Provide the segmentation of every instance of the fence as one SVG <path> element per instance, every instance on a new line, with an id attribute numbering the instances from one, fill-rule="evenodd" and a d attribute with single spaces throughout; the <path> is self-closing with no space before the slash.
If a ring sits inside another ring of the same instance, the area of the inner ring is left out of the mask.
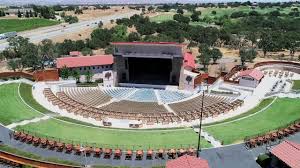
<path id="1" fill-rule="evenodd" d="M 96 147 L 104 149 L 105 148 L 116 149 L 127 150 L 129 149 L 134 151 L 137 150 L 142 150 L 146 151 L 149 149 L 155 150 L 164 149 L 187 149 L 196 147 L 197 143 L 195 140 L 195 144 L 170 144 L 166 145 L 154 144 L 143 145 L 139 144 L 132 145 L 120 144 L 107 144 L 94 142 L 90 142 L 83 140 L 72 140 L 61 138 L 50 136 L 35 132 L 24 129 L 19 129 L 18 131 L 40 138 L 44 138 L 48 140 L 65 143 L 66 144 L 71 144 L 76 145 L 87 146 L 91 147 L 96 148 Z"/>
<path id="2" fill-rule="evenodd" d="M 25 78 L 33 81 L 34 80 L 33 75 L 28 73 L 22 72 L 3 72 L 1 73 L 0 74 L 0 79 L 4 79 L 15 78 Z"/>

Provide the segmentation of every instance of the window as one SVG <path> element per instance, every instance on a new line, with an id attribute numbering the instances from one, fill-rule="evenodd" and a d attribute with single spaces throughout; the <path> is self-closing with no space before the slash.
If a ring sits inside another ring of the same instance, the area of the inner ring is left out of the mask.
<path id="1" fill-rule="evenodd" d="M 86 70 L 86 67 L 84 67 L 84 70 Z"/>
<path id="2" fill-rule="evenodd" d="M 93 68 L 94 69 L 95 69 L 94 65 Z"/>
<path id="3" fill-rule="evenodd" d="M 82 67 L 80 67 L 80 72 L 82 69 Z"/>
<path id="4" fill-rule="evenodd" d="M 128 67 L 128 60 L 126 58 L 125 63 L 125 68 L 127 71 Z"/>

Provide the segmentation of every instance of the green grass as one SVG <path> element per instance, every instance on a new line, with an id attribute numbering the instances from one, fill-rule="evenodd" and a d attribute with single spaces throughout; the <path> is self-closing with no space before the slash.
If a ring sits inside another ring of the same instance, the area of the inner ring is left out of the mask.
<path id="1" fill-rule="evenodd" d="M 255 136 L 259 134 L 263 134 L 272 130 L 275 130 L 281 127 L 285 127 L 286 125 L 291 123 L 296 120 L 300 119 L 300 99 L 282 98 L 278 98 L 269 108 L 262 112 L 247 118 L 229 123 L 228 123 L 207 127 L 203 129 L 212 135 L 217 139 L 222 141 L 226 144 L 241 142 L 245 137 L 250 136 Z"/>
<path id="2" fill-rule="evenodd" d="M 197 134 L 190 128 L 181 129 L 159 130 L 125 130 L 119 129 L 99 128 L 82 126 L 64 122 L 52 119 L 43 121 L 26 125 L 25 126 L 17 127 L 18 130 L 23 130 L 33 132 L 39 136 L 46 137 L 55 137 L 55 139 L 61 138 L 64 142 L 77 143 L 87 143 L 91 145 L 96 145 L 102 147 L 106 147 L 128 149 L 126 148 L 135 149 L 146 149 L 150 147 L 154 149 L 163 148 L 172 148 L 189 147 L 190 145 L 195 147 L 197 142 Z M 204 147 L 209 147 L 211 146 L 208 142 L 204 141 L 202 143 Z"/>
<path id="3" fill-rule="evenodd" d="M 295 80 L 293 81 L 293 85 L 292 89 L 295 90 L 300 90 L 300 80 Z"/>
<path id="4" fill-rule="evenodd" d="M 33 97 L 32 94 L 32 86 L 28 84 L 22 83 L 21 82 L 20 89 L 20 94 L 24 101 L 29 105 L 38 111 L 44 113 L 53 113 L 51 112 L 42 106 L 38 103 L 36 101 Z"/>
<path id="5" fill-rule="evenodd" d="M 207 124 L 204 124 L 204 126 L 207 126 L 214 125 L 226 122 L 228 122 L 244 117 L 250 115 L 259 111 L 269 105 L 273 100 L 272 98 L 267 98 L 269 99 L 266 99 L 261 102 L 260 103 L 259 105 L 252 109 L 244 113 L 234 117 L 230 118 L 220 121 Z"/>
<path id="6" fill-rule="evenodd" d="M 55 25 L 60 23 L 61 22 L 51 20 L 38 18 L 33 18 L 35 19 L 0 19 L 0 33 L 10 32 L 13 31 L 17 31 L 17 32 L 34 29 L 36 28 L 50 26 Z"/>
<path id="7" fill-rule="evenodd" d="M 0 150 L 17 155 L 19 156 L 28 158 L 42 161 L 46 161 L 55 163 L 71 165 L 75 166 L 79 166 L 80 165 L 79 163 L 75 163 L 70 161 L 62 160 L 58 158 L 44 158 L 35 154 L 21 150 L 5 145 L 0 145 Z"/>
<path id="8" fill-rule="evenodd" d="M 253 10 L 251 7 L 245 6 L 239 6 L 241 7 L 231 8 L 216 8 L 212 7 L 200 9 L 201 13 L 200 18 L 208 17 L 211 18 L 220 17 L 226 15 L 230 16 L 233 12 L 242 11 L 246 13 L 247 13 Z M 154 22 L 158 22 L 158 23 L 166 21 L 173 20 L 173 15 L 177 13 L 175 12 L 163 12 L 162 14 L 150 18 L 150 21 Z M 272 8 L 265 8 L 263 9 L 259 8 L 253 9 L 256 11 L 261 14 L 265 14 L 275 10 L 277 10 L 278 7 L 274 7 Z M 210 26 L 212 25 L 204 22 L 190 22 L 190 26 L 191 25 L 197 26 L 198 25 L 206 27 L 206 26 Z M 280 8 L 280 10 L 279 11 L 284 14 L 288 14 L 291 10 L 291 8 Z M 184 15 L 189 17 L 191 16 L 191 12 L 188 12 L 184 13 Z M 212 11 L 216 11 L 216 15 L 211 14 Z"/>
<path id="9" fill-rule="evenodd" d="M 3 85 L 0 85 L 0 123 L 6 125 L 10 124 L 14 122 L 18 122 L 27 119 L 31 119 L 35 117 L 40 117 L 41 115 L 24 104 L 18 94 L 18 85 L 20 84 L 7 84 Z"/>

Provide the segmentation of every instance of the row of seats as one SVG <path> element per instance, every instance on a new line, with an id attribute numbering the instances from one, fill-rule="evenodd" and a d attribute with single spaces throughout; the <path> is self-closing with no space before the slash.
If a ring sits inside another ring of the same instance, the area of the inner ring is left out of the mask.
<path id="1" fill-rule="evenodd" d="M 82 116 L 86 118 L 93 118 L 99 121 L 103 120 L 106 118 L 127 119 L 136 120 L 140 120 L 147 124 L 152 125 L 156 123 L 168 124 L 174 122 L 181 122 L 180 118 L 172 113 L 167 112 L 166 109 L 162 110 L 164 107 L 157 104 L 148 106 L 142 107 L 144 106 L 140 104 L 146 104 L 148 103 L 130 102 L 135 104 L 136 109 L 138 104 L 142 108 L 131 113 L 128 109 L 132 108 L 131 104 L 124 104 L 123 109 L 118 109 L 118 111 L 114 111 L 110 108 L 101 108 L 91 107 L 77 101 L 69 97 L 63 92 L 58 92 L 56 97 L 49 87 L 44 90 L 44 94 L 48 100 L 54 105 L 58 106 L 60 109 L 64 109 L 71 113 Z M 160 113 L 154 110 L 151 110 L 151 106 L 157 106 L 156 109 L 160 109 Z M 141 111 L 149 109 L 147 113 Z M 119 101 L 115 103 L 120 103 Z"/>
<path id="2" fill-rule="evenodd" d="M 116 102 L 114 102 L 106 106 L 102 107 L 102 109 L 107 110 L 115 111 L 117 112 L 134 113 L 164 113 L 168 112 L 163 105 L 159 105 L 158 103 L 154 102 L 139 102 L 123 100 L 122 101 Z"/>
<path id="3" fill-rule="evenodd" d="M 251 138 L 246 138 L 245 141 L 245 145 L 249 148 L 253 148 L 257 146 L 259 146 L 263 144 L 268 144 L 268 143 L 276 141 L 277 139 L 281 139 L 295 133 L 296 132 L 300 131 L 300 121 L 298 122 L 294 122 L 296 123 L 292 124 L 285 128 L 279 129 L 275 131 L 269 132 L 263 135 L 258 136 Z"/>
<path id="4" fill-rule="evenodd" d="M 123 88 L 116 87 L 112 88 L 103 88 L 103 92 L 117 99 L 121 100 L 121 99 L 133 101 L 142 102 L 158 102 L 157 97 L 154 89 L 149 89 L 145 88 L 143 89 L 127 88 Z M 156 90 L 158 94 L 160 97 L 161 102 L 165 103 L 169 103 L 181 100 L 186 98 L 192 95 L 193 94 L 182 93 L 177 91 L 163 90 Z"/>
<path id="5" fill-rule="evenodd" d="M 33 145 L 36 147 L 40 147 L 45 149 L 54 150 L 58 152 L 64 152 L 67 154 L 84 155 L 88 157 L 93 155 L 95 157 L 99 157 L 103 156 L 104 159 L 110 159 L 112 158 L 117 160 L 121 159 L 122 155 L 125 155 L 125 160 L 132 160 L 135 154 L 135 160 L 141 160 L 145 159 L 149 160 L 156 159 L 163 159 L 167 158 L 170 159 L 174 159 L 183 155 L 187 154 L 193 156 L 197 153 L 194 148 L 185 149 L 183 148 L 177 150 L 175 149 L 169 149 L 165 150 L 163 149 L 159 149 L 155 152 L 153 149 L 149 149 L 145 152 L 142 150 L 136 150 L 134 153 L 133 150 L 129 149 L 123 152 L 122 149 L 117 148 L 114 151 L 110 148 L 106 148 L 94 147 L 86 145 L 87 146 L 82 146 L 79 144 L 75 145 L 71 143 L 66 143 L 50 139 L 34 136 L 24 132 L 19 132 L 17 131 L 13 133 L 14 139 L 25 143 Z"/>
<path id="6" fill-rule="evenodd" d="M 179 123 L 183 121 L 189 122 L 194 120 L 199 119 L 202 101 L 202 95 L 187 101 L 171 104 L 170 103 L 170 107 L 176 112 L 174 113 L 168 112 L 163 105 L 151 102 L 135 102 L 131 101 L 123 100 L 119 102 L 114 102 L 105 106 L 98 108 L 81 103 L 70 97 L 63 92 L 58 92 L 56 96 L 48 87 L 43 91 L 46 97 L 53 105 L 57 105 L 60 109 L 64 109 L 69 112 L 78 115 L 82 116 L 86 118 L 92 118 L 99 121 L 103 121 L 107 118 L 123 119 L 138 120 L 142 121 L 142 124 L 152 125 L 158 123 L 162 124 Z M 204 109 L 203 118 L 218 116 L 217 115 L 225 113 L 242 105 L 243 101 L 241 100 L 236 100 L 232 102 L 228 101 L 231 99 L 220 96 L 215 96 L 207 95 L 204 99 Z M 107 124 L 105 125 L 109 126 L 112 124 Z"/>
<path id="7" fill-rule="evenodd" d="M 222 102 L 228 102 L 232 99 L 227 97 L 221 96 L 207 95 L 207 93 L 204 97 L 204 99 L 202 96 L 198 96 L 194 98 L 190 99 L 189 100 L 176 103 L 169 104 L 170 107 L 176 112 L 181 112 L 188 111 L 192 112 L 197 109 L 201 109 L 202 105 L 202 98 L 204 102 L 203 103 L 204 107 L 207 107 L 212 105 L 215 104 Z"/>
<path id="8" fill-rule="evenodd" d="M 86 105 L 96 107 L 107 102 L 111 100 L 111 97 L 102 92 L 99 88 L 85 87 L 63 87 L 65 88 L 61 88 L 64 93 L 71 98 Z"/>
<path id="9" fill-rule="evenodd" d="M 221 102 L 207 106 L 204 108 L 203 109 L 202 117 L 205 118 L 211 117 L 215 117 L 221 114 L 227 113 L 231 110 L 235 110 L 236 108 L 241 106 L 243 103 L 243 101 L 238 99 L 230 103 L 225 102 Z M 177 112 L 178 116 L 184 119 L 184 121 L 185 121 L 189 122 L 200 118 L 201 116 L 201 108 L 197 108 L 199 109 L 195 109 L 192 111 L 186 110 L 188 111 Z"/>

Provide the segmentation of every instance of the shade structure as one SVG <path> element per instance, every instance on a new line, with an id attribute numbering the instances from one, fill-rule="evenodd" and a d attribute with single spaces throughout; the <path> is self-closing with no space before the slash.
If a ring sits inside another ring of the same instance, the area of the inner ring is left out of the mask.
<path id="1" fill-rule="evenodd" d="M 166 163 L 166 168 L 209 168 L 208 161 L 203 159 L 192 156 L 186 155 L 185 155 L 173 160 L 171 160 Z"/>
<path id="2" fill-rule="evenodd" d="M 284 162 L 289 166 L 293 168 L 300 168 L 300 144 L 290 141 L 287 140 L 285 141 L 271 149 L 271 153 Z"/>

